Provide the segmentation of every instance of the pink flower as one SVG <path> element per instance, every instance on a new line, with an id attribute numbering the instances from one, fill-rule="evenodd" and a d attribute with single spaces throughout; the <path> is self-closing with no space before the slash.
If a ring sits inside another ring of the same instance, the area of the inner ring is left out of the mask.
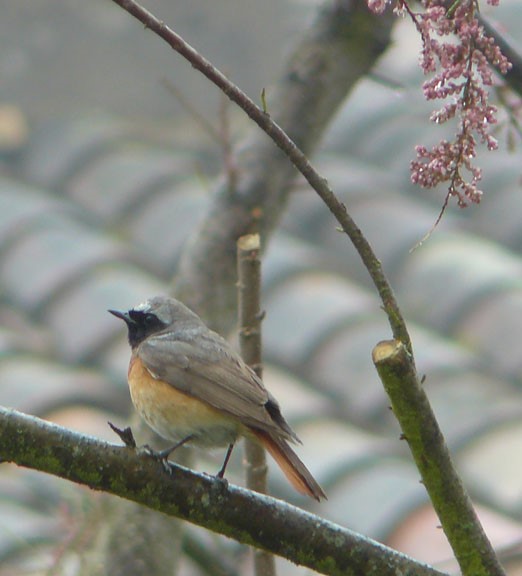
<path id="1" fill-rule="evenodd" d="M 479 203 L 482 193 L 477 187 L 482 177 L 481 170 L 471 163 L 476 156 L 476 137 L 491 150 L 497 149 L 498 143 L 490 133 L 490 127 L 496 123 L 496 107 L 489 104 L 487 87 L 493 85 L 492 65 L 505 74 L 512 67 L 492 38 L 488 37 L 476 17 L 475 12 L 478 7 L 478 0 L 456 0 L 450 4 L 445 0 L 419 0 L 424 10 L 419 13 L 413 12 L 406 0 L 396 0 L 396 10 L 407 12 L 414 23 L 421 37 L 423 45 L 420 57 L 420 65 L 426 75 L 432 76 L 423 83 L 423 93 L 427 100 L 449 100 L 438 110 L 432 113 L 430 119 L 439 125 L 453 119 L 457 119 L 457 130 L 453 142 L 444 140 L 429 150 L 422 146 L 416 146 L 417 157 L 410 165 L 412 181 L 424 188 L 432 188 L 442 183 L 448 186 L 448 197 L 455 196 L 460 206 L 466 206 L 471 202 Z M 374 11 L 383 11 L 388 0 L 368 0 Z M 487 0 L 488 4 L 497 6 L 500 0 Z"/>
<path id="2" fill-rule="evenodd" d="M 383 13 L 386 7 L 386 5 L 391 1 L 389 0 L 368 0 L 368 6 L 371 11 L 377 14 L 379 14 Z"/>

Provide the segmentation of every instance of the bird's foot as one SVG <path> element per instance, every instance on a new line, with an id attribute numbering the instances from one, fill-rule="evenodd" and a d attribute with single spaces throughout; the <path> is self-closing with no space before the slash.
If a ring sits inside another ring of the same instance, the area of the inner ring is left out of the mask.
<path id="1" fill-rule="evenodd" d="M 214 480 L 211 486 L 211 492 L 219 496 L 223 496 L 228 490 L 229 484 L 228 480 L 224 477 L 218 472 L 218 474 L 209 476 Z"/>
<path id="2" fill-rule="evenodd" d="M 172 475 L 172 467 L 168 459 L 169 456 L 172 451 L 171 449 L 167 449 L 159 451 L 155 450 L 147 444 L 142 446 L 135 449 L 138 455 L 145 455 L 161 463 L 163 468 L 167 474 Z"/>

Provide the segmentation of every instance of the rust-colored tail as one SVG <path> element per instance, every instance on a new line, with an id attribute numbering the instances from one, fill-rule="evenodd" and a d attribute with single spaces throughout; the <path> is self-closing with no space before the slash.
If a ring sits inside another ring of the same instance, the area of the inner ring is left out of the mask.
<path id="1" fill-rule="evenodd" d="M 264 431 L 252 430 L 259 441 L 272 456 L 294 488 L 301 493 L 309 496 L 319 501 L 327 498 L 323 490 L 303 463 L 284 439 L 274 438 Z"/>

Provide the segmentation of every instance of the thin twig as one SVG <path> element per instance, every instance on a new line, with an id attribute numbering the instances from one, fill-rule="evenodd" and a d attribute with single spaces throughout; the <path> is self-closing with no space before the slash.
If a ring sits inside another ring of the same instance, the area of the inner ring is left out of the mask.
<path id="1" fill-rule="evenodd" d="M 241 354 L 246 363 L 253 368 L 258 376 L 262 378 L 262 363 L 261 316 L 260 303 L 261 285 L 260 238 L 258 233 L 239 237 L 237 245 L 238 281 L 239 337 Z M 263 447 L 253 440 L 246 438 L 244 442 L 245 448 L 246 484 L 249 489 L 263 493 L 268 493 L 267 478 L 268 470 L 265 451 Z M 274 556 L 263 551 L 254 550 L 254 569 L 256 576 L 272 576 L 276 574 Z"/>
<path id="2" fill-rule="evenodd" d="M 225 95 L 221 93 L 219 112 L 219 124 L 220 144 L 223 156 L 223 163 L 228 185 L 228 192 L 230 195 L 235 194 L 237 190 L 238 172 L 236 160 L 233 148 L 233 141 L 231 131 L 231 120 L 229 112 L 230 104 Z"/>
<path id="3" fill-rule="evenodd" d="M 217 144 L 221 146 L 222 145 L 220 132 L 194 105 L 186 94 L 167 78 L 164 78 L 160 81 L 165 88 L 177 101 L 191 117 L 194 120 L 201 126 L 206 134 Z"/>

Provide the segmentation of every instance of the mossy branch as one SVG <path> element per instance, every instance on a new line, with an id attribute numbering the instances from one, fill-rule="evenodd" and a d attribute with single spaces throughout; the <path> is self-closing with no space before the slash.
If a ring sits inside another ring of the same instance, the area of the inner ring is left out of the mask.
<path id="1" fill-rule="evenodd" d="M 410 355 L 403 344 L 394 340 L 380 342 L 373 350 L 373 360 L 391 402 L 393 411 L 401 426 L 403 439 L 407 442 L 445 533 L 450 543 L 464 575 L 473 576 L 504 575 L 504 572 L 478 519 L 472 504 L 453 465 L 450 454 L 432 409 L 412 364 Z"/>
<path id="2" fill-rule="evenodd" d="M 266 550 L 324 574 L 346 576 L 364 574 L 368 576 L 443 576 L 441 572 L 413 560 L 374 541 L 276 499 L 245 490 L 204 474 L 196 473 L 178 465 L 172 465 L 172 475 L 166 473 L 161 463 L 145 454 L 141 455 L 131 448 L 112 445 L 106 442 L 74 432 L 54 424 L 10 409 L 0 408 L 0 459 L 47 473 L 118 496 L 172 516 L 188 521 L 247 544 Z"/>

